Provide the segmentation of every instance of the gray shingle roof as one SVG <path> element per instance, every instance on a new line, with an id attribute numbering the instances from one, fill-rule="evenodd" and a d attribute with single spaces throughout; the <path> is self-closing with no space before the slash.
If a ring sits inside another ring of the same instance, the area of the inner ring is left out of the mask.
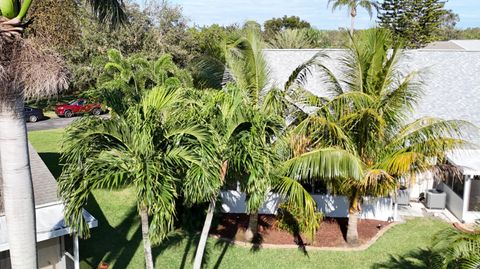
<path id="1" fill-rule="evenodd" d="M 30 163 L 31 167 L 34 190 L 35 203 L 36 207 L 46 204 L 54 203 L 60 201 L 57 195 L 57 184 L 55 179 L 41 158 L 32 146 L 29 144 Z M 0 198 L 0 215 L 3 215 L 4 210 L 3 205 L 3 194 Z M 0 191 L 2 188 L 2 182 L 1 169 L 0 172 Z"/>
<path id="2" fill-rule="evenodd" d="M 405 51 L 405 56 L 399 65 L 402 70 L 411 72 L 416 70 L 421 71 L 423 80 L 425 84 L 425 94 L 420 103 L 415 110 L 412 119 L 424 116 L 432 116 L 447 119 L 460 119 L 469 121 L 480 127 L 480 51 L 415 50 Z M 324 63 L 336 74 L 340 74 L 337 63 L 345 51 L 332 49 L 320 50 L 311 49 L 307 50 L 276 50 L 268 49 L 263 51 L 270 70 L 270 79 L 272 84 L 282 87 L 289 75 L 296 67 L 309 59 L 321 50 L 331 58 Z M 326 96 L 325 88 L 317 72 L 313 72 L 309 78 L 305 88 L 320 96 Z M 475 138 L 476 142 L 480 140 Z"/>

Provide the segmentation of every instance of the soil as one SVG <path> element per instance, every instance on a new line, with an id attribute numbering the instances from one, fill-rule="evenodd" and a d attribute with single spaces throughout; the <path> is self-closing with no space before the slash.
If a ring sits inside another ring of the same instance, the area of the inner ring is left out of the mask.
<path id="1" fill-rule="evenodd" d="M 345 241 L 348 221 L 348 218 L 325 218 L 322 222 L 316 234 L 314 243 L 308 241 L 305 235 L 299 235 L 295 236 L 288 232 L 280 229 L 276 226 L 277 222 L 275 215 L 259 215 L 259 234 L 254 243 L 263 244 L 286 245 L 291 245 L 295 244 L 301 246 L 330 247 L 350 247 Z M 245 242 L 245 231 L 248 226 L 248 216 L 245 214 L 222 214 L 219 219 L 218 225 L 212 227 L 210 234 L 224 238 L 237 241 Z M 368 219 L 358 219 L 359 244 L 364 244 L 374 237 L 379 231 L 386 228 L 389 224 L 388 222 Z"/>

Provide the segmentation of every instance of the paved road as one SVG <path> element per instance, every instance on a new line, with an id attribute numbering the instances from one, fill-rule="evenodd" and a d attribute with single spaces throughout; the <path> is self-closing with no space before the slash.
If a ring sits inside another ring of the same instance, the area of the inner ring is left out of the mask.
<path id="1" fill-rule="evenodd" d="M 63 128 L 65 127 L 74 121 L 82 117 L 80 116 L 76 116 L 78 117 L 66 118 L 52 118 L 34 123 L 27 122 L 27 130 L 29 131 L 46 130 L 50 129 Z M 107 115 L 103 115 L 99 117 L 108 117 L 108 113 Z"/>

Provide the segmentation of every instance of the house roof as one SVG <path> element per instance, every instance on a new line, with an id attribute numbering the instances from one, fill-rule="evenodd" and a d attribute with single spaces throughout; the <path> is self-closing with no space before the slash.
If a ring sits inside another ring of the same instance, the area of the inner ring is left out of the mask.
<path id="1" fill-rule="evenodd" d="M 464 175 L 475 176 L 480 175 L 480 150 L 458 150 L 447 153 L 447 157 L 450 162 L 455 165 L 459 167 Z"/>
<path id="2" fill-rule="evenodd" d="M 35 149 L 29 143 L 29 152 L 30 162 L 34 192 L 36 217 L 36 223 L 37 241 L 42 241 L 61 236 L 71 233 L 71 229 L 64 223 L 64 205 L 57 195 L 57 184 L 55 179 Z M 9 249 L 7 228 L 6 223 L 6 217 L 3 208 L 3 198 L 0 196 L 0 252 Z M 84 209 L 83 215 L 89 227 L 93 228 L 98 226 L 98 222 L 89 212 Z M 2 187 L 1 180 L 1 170 L 0 173 L 0 191 Z"/>
<path id="3" fill-rule="evenodd" d="M 450 40 L 448 41 L 440 41 L 432 42 L 422 49 L 424 50 L 453 50 L 474 51 L 480 51 L 480 40 Z"/>
<path id="4" fill-rule="evenodd" d="M 31 168 L 35 202 L 35 206 L 37 207 L 48 204 L 56 203 L 60 203 L 60 200 L 57 195 L 57 186 L 55 178 L 53 176 L 41 158 L 32 146 L 29 143 L 29 150 L 30 164 Z M 4 214 L 3 200 L 3 196 L 4 195 L 0 194 L 0 215 Z M 2 189 L 2 180 L 1 169 L 0 172 L 0 192 Z"/>
<path id="5" fill-rule="evenodd" d="M 422 117 L 431 116 L 446 119 L 460 119 L 469 121 L 480 127 L 480 81 L 479 77 L 480 71 L 480 51 L 457 51 L 435 50 L 406 50 L 398 68 L 404 72 L 419 71 L 424 85 L 424 95 L 411 115 L 412 120 Z M 345 55 L 346 50 L 332 49 L 265 49 L 264 53 L 270 72 L 270 84 L 282 87 L 294 69 L 312 57 L 317 53 L 322 52 L 330 57 L 323 61 L 337 76 L 341 77 L 338 61 Z M 308 78 L 304 88 L 320 96 L 328 96 L 325 85 L 317 72 L 314 70 Z M 472 140 L 480 144 L 480 134 L 474 133 Z"/>

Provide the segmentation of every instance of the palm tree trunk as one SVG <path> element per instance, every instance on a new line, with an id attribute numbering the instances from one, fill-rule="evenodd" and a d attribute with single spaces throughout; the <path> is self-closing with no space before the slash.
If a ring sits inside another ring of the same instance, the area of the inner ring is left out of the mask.
<path id="1" fill-rule="evenodd" d="M 146 269 L 154 269 L 153 262 L 151 245 L 149 235 L 149 229 L 148 214 L 147 207 L 143 206 L 140 211 L 141 224 L 142 232 L 142 237 L 144 248 L 144 254 L 146 265 Z"/>
<path id="2" fill-rule="evenodd" d="M 197 249 L 195 257 L 193 269 L 200 269 L 203 258 L 205 248 L 208 237 L 209 230 L 210 230 L 214 212 L 215 208 L 215 199 L 213 199 L 210 204 L 207 213 L 206 217 Z M 220 175 L 220 180 L 223 186 L 226 175 L 228 166 L 228 162 L 226 159 L 222 164 Z"/>
<path id="3" fill-rule="evenodd" d="M 350 203 L 349 214 L 347 232 L 346 239 L 348 244 L 353 245 L 354 245 L 358 244 L 359 240 L 358 233 L 358 226 L 359 204 L 359 199 L 356 194 L 351 198 Z"/>
<path id="4" fill-rule="evenodd" d="M 208 209 L 207 214 L 202 231 L 200 239 L 195 256 L 195 258 L 193 268 L 196 269 L 200 269 L 202 264 L 203 256 L 211 224 L 213 217 L 215 206 L 215 200 L 212 200 L 210 204 Z"/>
<path id="5" fill-rule="evenodd" d="M 350 30 L 350 34 L 353 38 L 354 30 L 355 22 L 355 18 L 357 14 L 357 12 L 356 8 L 353 7 L 351 11 L 351 23 Z"/>
<path id="6" fill-rule="evenodd" d="M 13 106 L 0 104 L 0 153 L 1 171 L 3 179 L 3 197 L 10 254 L 12 268 L 19 269 L 26 269 L 37 268 L 36 233 L 35 210 L 33 188 L 30 166 L 26 126 L 24 116 L 23 98 L 21 96 L 16 98 Z"/>
<path id="7" fill-rule="evenodd" d="M 245 239 L 247 242 L 251 242 L 257 234 L 258 232 L 258 213 L 253 213 L 249 215 L 249 222 L 248 227 L 245 233 Z"/>

